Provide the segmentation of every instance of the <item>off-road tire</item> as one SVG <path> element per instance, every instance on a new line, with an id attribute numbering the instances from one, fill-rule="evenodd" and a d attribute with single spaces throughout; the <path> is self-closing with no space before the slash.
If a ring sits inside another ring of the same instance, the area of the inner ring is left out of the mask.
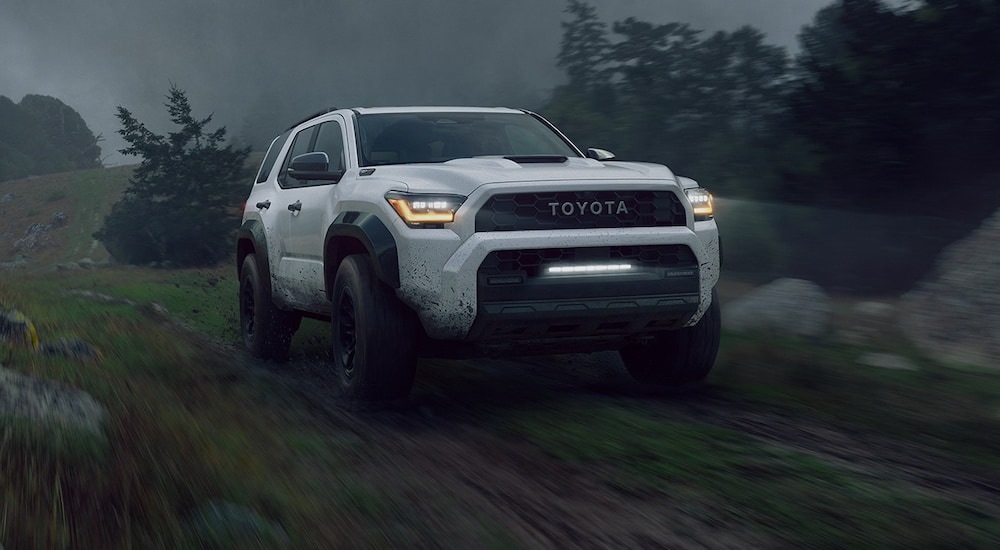
<path id="1" fill-rule="evenodd" d="M 248 254 L 244 260 L 241 269 L 239 299 L 240 323 L 243 342 L 253 357 L 282 361 L 287 360 L 291 339 L 301 322 L 301 315 L 277 308 L 273 303 L 270 286 L 267 281 L 262 280 L 254 254 Z"/>
<path id="2" fill-rule="evenodd" d="M 417 359 L 417 320 L 414 312 L 399 301 L 392 289 L 377 279 L 367 255 L 350 255 L 341 262 L 334 279 L 332 301 L 332 331 L 334 367 L 345 404 L 354 407 L 366 404 L 396 400 L 408 395 L 413 385 Z"/>
<path id="3" fill-rule="evenodd" d="M 679 386 L 702 381 L 707 377 L 714 364 L 719 347 L 721 328 L 720 308 L 716 292 L 713 288 L 711 305 L 699 322 L 693 326 L 673 331 L 659 333 L 646 343 L 623 347 L 619 351 L 624 364 L 633 378 L 640 382 L 668 386 Z"/>

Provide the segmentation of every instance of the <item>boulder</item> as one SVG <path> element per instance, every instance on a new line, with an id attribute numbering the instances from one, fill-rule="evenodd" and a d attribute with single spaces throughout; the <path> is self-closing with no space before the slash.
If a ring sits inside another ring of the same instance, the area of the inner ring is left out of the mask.
<path id="1" fill-rule="evenodd" d="M 4 312 L 0 312 L 0 342 L 9 342 L 16 345 L 29 346 L 33 348 L 38 348 L 38 340 L 33 323 L 17 310 L 11 310 Z"/>
<path id="2" fill-rule="evenodd" d="M 8 416 L 25 419 L 44 426 L 55 427 L 75 426 L 80 427 L 98 436 L 103 438 L 103 427 L 107 414 L 105 408 L 87 393 L 50 381 L 27 376 L 0 366 L 0 418 Z"/>
<path id="3" fill-rule="evenodd" d="M 30 250 L 42 250 L 56 246 L 47 233 L 54 227 L 50 224 L 33 223 L 26 228 L 23 237 L 14 241 L 13 244 L 14 249 L 21 252 L 26 252 Z"/>
<path id="4" fill-rule="evenodd" d="M 722 322 L 724 328 L 739 332 L 762 331 L 786 336 L 807 337 L 819 337 L 829 330 L 831 311 L 830 299 L 821 287 L 812 282 L 800 279 L 782 278 L 756 289 L 739 299 L 722 306 Z"/>
<path id="5" fill-rule="evenodd" d="M 52 228 L 56 228 L 64 226 L 68 223 L 68 215 L 64 212 L 60 211 L 55 213 L 50 217 L 49 224 Z"/>
<path id="6" fill-rule="evenodd" d="M 907 358 L 897 355 L 886 353 L 871 352 L 863 355 L 857 359 L 857 363 L 861 365 L 892 370 L 917 370 L 917 366 Z"/>
<path id="7" fill-rule="evenodd" d="M 852 305 L 850 312 L 850 322 L 836 327 L 836 339 L 841 343 L 854 346 L 877 346 L 887 338 L 892 338 L 897 332 L 897 308 L 889 303 L 873 301 L 863 301 Z"/>
<path id="8" fill-rule="evenodd" d="M 7 269 L 16 269 L 26 267 L 26 266 L 38 263 L 34 258 L 24 254 L 17 254 L 13 260 L 6 262 L 0 262 L 0 270 Z"/>
<path id="9" fill-rule="evenodd" d="M 902 301 L 900 323 L 903 332 L 922 350 L 942 362 L 1000 368 L 1000 257 L 1000 210 L 967 237 L 947 247 L 938 258 L 934 273 L 904 296 Z"/>
<path id="10" fill-rule="evenodd" d="M 61 338 L 58 340 L 45 342 L 40 345 L 38 351 L 46 355 L 56 355 L 81 360 L 97 361 L 102 357 L 101 352 L 97 349 L 83 341 L 77 338 Z"/>

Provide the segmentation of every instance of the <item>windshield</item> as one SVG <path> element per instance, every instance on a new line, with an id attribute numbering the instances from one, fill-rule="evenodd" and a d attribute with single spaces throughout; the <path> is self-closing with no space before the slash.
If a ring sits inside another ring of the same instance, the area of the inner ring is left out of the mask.
<path id="1" fill-rule="evenodd" d="M 539 120 L 529 114 L 511 113 L 450 113 L 411 113 L 367 114 L 358 116 L 358 136 L 361 166 L 409 163 L 432 163 L 477 156 L 556 156 L 575 157 L 580 156 L 566 141 Z"/>

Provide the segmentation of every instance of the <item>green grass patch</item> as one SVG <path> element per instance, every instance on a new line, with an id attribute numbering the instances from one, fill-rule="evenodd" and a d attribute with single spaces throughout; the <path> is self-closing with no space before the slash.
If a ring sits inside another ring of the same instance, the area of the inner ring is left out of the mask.
<path id="1" fill-rule="evenodd" d="M 204 535 L 190 525 L 191 513 L 208 500 L 222 500 L 246 507 L 287 530 L 293 548 L 373 547 L 385 511 L 382 503 L 394 500 L 373 490 L 365 493 L 344 470 L 342 458 L 356 455 L 357 436 L 349 432 L 340 433 L 314 418 L 306 405 L 289 389 L 255 377 L 214 346 L 206 345 L 199 337 L 142 312 L 140 307 L 63 294 L 65 289 L 79 287 L 108 292 L 122 284 L 115 297 L 157 300 L 177 307 L 195 294 L 203 307 L 209 295 L 229 293 L 192 272 L 170 272 L 154 270 L 114 270 L 103 272 L 52 273 L 50 278 L 0 282 L 0 305 L 17 308 L 34 321 L 43 342 L 57 335 L 73 335 L 102 349 L 101 361 L 81 361 L 39 354 L 0 342 L 0 357 L 7 368 L 86 391 L 108 409 L 107 443 L 98 449 L 73 436 L 54 439 L 19 424 L 3 424 L 0 478 L 0 541 L 8 548 L 199 548 Z M 401 545 L 400 538 L 388 538 L 390 545 Z"/>
<path id="2" fill-rule="evenodd" d="M 61 200 L 67 197 L 67 193 L 62 189 L 57 189 L 49 193 L 45 198 L 45 202 L 56 202 Z"/>
<path id="3" fill-rule="evenodd" d="M 134 167 L 127 166 L 86 171 L 75 173 L 71 187 L 72 195 L 75 200 L 66 239 L 64 260 L 68 261 L 88 257 L 97 261 L 107 258 L 107 253 L 102 246 L 94 240 L 92 235 L 102 226 L 104 217 L 110 210 L 111 204 L 118 199 L 128 184 L 128 180 Z"/>
<path id="4" fill-rule="evenodd" d="M 211 269 L 167 270 L 120 267 L 86 271 L 61 272 L 49 273 L 43 278 L 14 273 L 12 277 L 20 277 L 19 285 L 24 293 L 33 296 L 40 311 L 38 324 L 57 317 L 71 325 L 79 321 L 93 321 L 101 315 L 136 319 L 151 314 L 151 304 L 163 306 L 170 314 L 191 327 L 195 332 L 211 339 L 236 343 L 240 341 L 237 309 L 238 284 L 234 267 L 222 265 Z M 109 302 L 108 297 L 117 299 L 120 303 Z M 129 306 L 125 301 L 131 302 L 141 307 Z"/>
<path id="5" fill-rule="evenodd" d="M 960 454 L 993 468 L 1000 468 L 1000 441 L 993 435 L 1000 432 L 1000 372 L 982 370 L 959 370 L 942 366 L 925 358 L 903 342 L 889 342 L 889 351 L 908 356 L 919 368 L 912 371 L 882 369 L 857 364 L 857 358 L 868 350 L 841 345 L 782 338 L 727 334 L 712 379 L 725 391 L 762 403 L 782 403 L 818 416 L 839 426 L 860 426 Z"/>

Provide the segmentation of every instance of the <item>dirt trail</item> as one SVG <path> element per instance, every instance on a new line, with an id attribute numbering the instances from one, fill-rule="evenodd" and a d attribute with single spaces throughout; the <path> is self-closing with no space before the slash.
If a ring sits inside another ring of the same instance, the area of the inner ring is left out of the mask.
<path id="1" fill-rule="evenodd" d="M 476 425 L 475 403 L 479 400 L 557 400 L 570 396 L 601 401 L 642 405 L 662 416 L 727 428 L 758 438 L 777 447 L 804 452 L 842 467 L 865 472 L 884 483 L 898 483 L 933 496 L 946 496 L 1000 515 L 1000 477 L 996 472 L 963 463 L 932 449 L 872 432 L 848 431 L 812 419 L 733 400 L 709 388 L 692 395 L 672 395 L 650 390 L 631 381 L 613 354 L 536 357 L 520 360 L 452 361 L 453 368 L 478 370 L 484 375 L 465 384 L 460 397 L 418 387 L 407 402 L 390 410 L 361 413 L 345 412 L 331 395 L 328 365 L 320 359 L 295 361 L 285 372 L 267 372 L 308 400 L 336 432 L 349 431 L 359 438 L 364 452 L 355 458 L 355 469 L 367 485 L 377 490 L 408 497 L 398 505 L 401 518 L 421 518 L 393 527 L 408 539 L 433 548 L 446 541 L 455 548 L 483 546 L 483 533 L 473 528 L 487 518 L 517 539 L 510 543 L 530 548 L 781 548 L 782 543 L 680 495 L 672 496 L 617 484 L 614 473 L 573 465 L 549 456 L 533 445 L 500 436 Z M 256 370 L 261 366 L 243 356 Z"/>

